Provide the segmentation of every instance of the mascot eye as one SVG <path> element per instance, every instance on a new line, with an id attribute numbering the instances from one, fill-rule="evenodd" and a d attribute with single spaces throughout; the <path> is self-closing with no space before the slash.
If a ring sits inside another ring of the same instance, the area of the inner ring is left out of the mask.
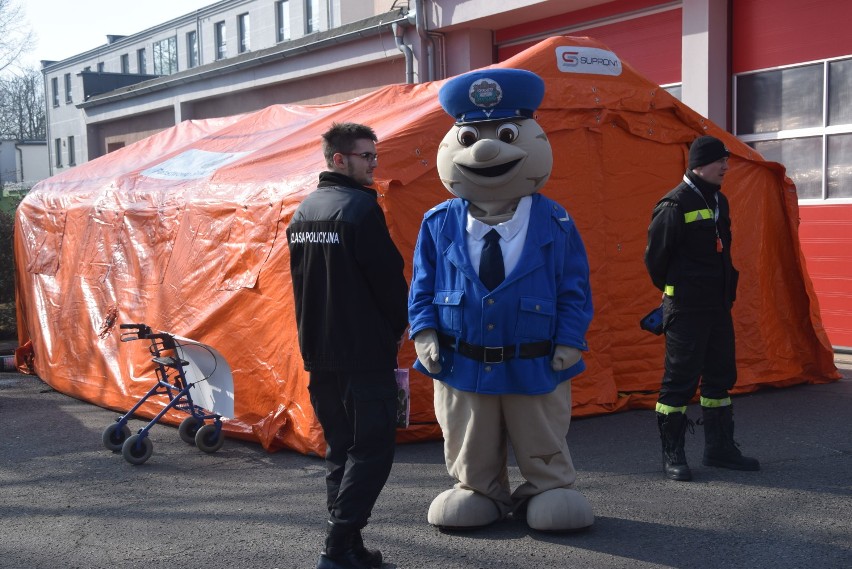
<path id="1" fill-rule="evenodd" d="M 462 146 L 469 147 L 479 140 L 480 136 L 478 129 L 472 126 L 464 126 L 459 129 L 457 136 L 458 140 Z"/>
<path id="2" fill-rule="evenodd" d="M 507 143 L 511 143 L 515 141 L 518 137 L 519 133 L 519 129 L 517 125 L 513 123 L 505 123 L 500 125 L 497 129 L 497 136 L 500 141 Z"/>

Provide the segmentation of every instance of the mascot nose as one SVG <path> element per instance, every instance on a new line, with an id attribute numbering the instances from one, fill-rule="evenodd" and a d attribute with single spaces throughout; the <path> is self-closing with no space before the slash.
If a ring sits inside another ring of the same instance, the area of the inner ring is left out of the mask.
<path id="1" fill-rule="evenodd" d="M 487 162 L 495 158 L 500 153 L 500 143 L 491 139 L 485 139 L 477 142 L 471 149 L 471 155 L 476 162 Z"/>

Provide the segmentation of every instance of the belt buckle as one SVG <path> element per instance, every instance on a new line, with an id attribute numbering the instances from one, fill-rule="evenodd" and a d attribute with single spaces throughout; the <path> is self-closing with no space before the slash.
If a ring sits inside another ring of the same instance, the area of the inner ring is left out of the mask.
<path id="1" fill-rule="evenodd" d="M 504 349 L 503 345 L 498 347 L 484 347 L 483 359 L 484 363 L 490 364 L 503 363 L 504 359 Z"/>

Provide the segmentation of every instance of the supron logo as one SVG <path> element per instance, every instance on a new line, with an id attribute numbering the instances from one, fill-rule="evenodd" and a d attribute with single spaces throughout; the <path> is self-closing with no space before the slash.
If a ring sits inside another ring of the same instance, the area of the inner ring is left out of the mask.
<path id="1" fill-rule="evenodd" d="M 487 78 L 483 78 L 473 83 L 469 89 L 469 97 L 472 103 L 477 106 L 483 108 L 491 108 L 497 106 L 502 99 L 503 93 L 499 84 L 495 81 Z"/>
<path id="2" fill-rule="evenodd" d="M 574 46 L 559 46 L 555 51 L 557 67 L 561 71 L 567 73 L 578 73 L 617 76 L 622 73 L 622 64 L 620 60 L 613 52 L 597 48 Z"/>
<path id="3" fill-rule="evenodd" d="M 564 51 L 560 54 L 561 60 L 561 65 L 565 66 L 576 67 L 579 63 L 579 51 Z"/>

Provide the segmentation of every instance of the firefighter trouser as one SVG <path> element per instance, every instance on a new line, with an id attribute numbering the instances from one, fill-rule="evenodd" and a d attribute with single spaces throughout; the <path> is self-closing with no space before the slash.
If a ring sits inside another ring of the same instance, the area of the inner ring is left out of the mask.
<path id="1" fill-rule="evenodd" d="M 334 524 L 351 525 L 360 528 L 364 526 L 392 468 L 395 450 L 397 399 L 397 387 L 394 370 L 385 371 L 333 373 L 329 372 L 310 372 L 309 390 L 311 402 L 327 443 L 326 458 L 326 483 L 329 518 Z"/>
<path id="2" fill-rule="evenodd" d="M 730 310 L 681 311 L 672 309 L 670 305 L 665 307 L 664 324 L 666 346 L 665 367 L 658 403 L 675 408 L 686 406 L 695 394 L 700 382 L 701 397 L 712 400 L 722 400 L 728 398 L 728 391 L 734 386 L 737 375 L 735 357 L 734 330 Z"/>

